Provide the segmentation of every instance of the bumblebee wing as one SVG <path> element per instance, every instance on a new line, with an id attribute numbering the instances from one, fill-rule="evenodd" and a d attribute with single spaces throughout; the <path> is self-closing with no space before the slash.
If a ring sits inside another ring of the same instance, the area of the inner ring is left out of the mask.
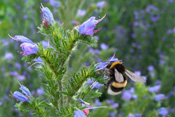
<path id="1" fill-rule="evenodd" d="M 140 76 L 126 69 L 126 71 L 125 72 L 128 77 L 135 82 L 145 82 L 145 80 Z"/>
<path id="2" fill-rule="evenodd" d="M 115 70 L 114 77 L 115 75 L 115 80 L 118 82 L 123 82 L 124 80 L 124 78 L 122 74 L 117 71 L 119 70 L 115 69 L 113 70 Z"/>

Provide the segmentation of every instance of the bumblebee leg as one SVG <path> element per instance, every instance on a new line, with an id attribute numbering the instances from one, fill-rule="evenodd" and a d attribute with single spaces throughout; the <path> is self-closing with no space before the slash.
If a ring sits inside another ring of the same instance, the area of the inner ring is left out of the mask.
<path id="1" fill-rule="evenodd" d="M 111 82 L 112 84 L 113 79 L 109 79 L 107 83 L 104 84 L 107 88 Z"/>

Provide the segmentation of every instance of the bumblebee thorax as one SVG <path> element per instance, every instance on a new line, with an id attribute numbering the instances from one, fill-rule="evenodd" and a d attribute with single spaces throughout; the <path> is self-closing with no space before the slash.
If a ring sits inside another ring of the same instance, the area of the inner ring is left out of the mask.
<path id="1" fill-rule="evenodd" d="M 118 72 L 122 73 L 122 75 L 125 71 L 125 68 L 123 64 L 120 62 L 114 62 L 110 63 L 108 67 L 110 70 L 114 70 L 114 68 L 118 70 Z"/>

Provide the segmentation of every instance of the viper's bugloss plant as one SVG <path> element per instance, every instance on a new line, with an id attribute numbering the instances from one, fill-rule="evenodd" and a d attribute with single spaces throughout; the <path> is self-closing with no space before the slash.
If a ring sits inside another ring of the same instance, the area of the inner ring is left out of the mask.
<path id="1" fill-rule="evenodd" d="M 76 116 L 74 117 L 82 116 L 86 116 L 89 112 L 90 106 L 82 106 L 82 103 L 86 105 L 85 101 L 89 102 L 96 98 L 102 94 L 97 90 L 103 85 L 104 81 L 101 77 L 97 72 L 97 68 L 95 65 L 95 63 L 90 66 L 81 66 L 81 67 L 78 73 L 67 74 L 67 71 L 69 71 L 68 64 L 69 59 L 73 51 L 75 51 L 78 43 L 85 43 L 92 46 L 96 44 L 96 41 L 92 35 L 100 30 L 94 30 L 97 23 L 101 22 L 104 17 L 96 21 L 94 16 L 90 18 L 79 26 L 76 27 L 71 30 L 64 29 L 62 25 L 55 21 L 51 11 L 46 7 L 41 6 L 41 10 L 43 14 L 43 22 L 39 28 L 39 32 L 47 38 L 49 43 L 46 48 L 41 42 L 37 43 L 33 43 L 31 40 L 26 37 L 18 35 L 10 38 L 23 43 L 19 46 L 23 49 L 22 55 L 24 55 L 23 59 L 27 62 L 36 62 L 40 64 L 40 66 L 36 67 L 44 76 L 42 77 L 43 81 L 43 85 L 45 93 L 47 100 L 42 100 L 38 97 L 31 97 L 31 93 L 30 93 L 29 89 L 22 85 L 21 84 L 20 90 L 22 90 L 22 93 L 16 91 L 13 93 L 13 97 L 21 102 L 15 105 L 21 110 L 26 111 L 33 111 L 33 113 L 43 117 L 48 116 L 60 116 L 64 117 L 69 116 Z M 28 103 L 22 103 L 24 102 L 30 102 Z M 87 82 L 91 82 L 90 84 Z"/>

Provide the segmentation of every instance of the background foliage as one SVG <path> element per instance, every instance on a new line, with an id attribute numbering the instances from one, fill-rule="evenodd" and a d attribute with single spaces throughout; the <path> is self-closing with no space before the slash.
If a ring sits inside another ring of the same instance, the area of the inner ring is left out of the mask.
<path id="1" fill-rule="evenodd" d="M 105 13 L 106 15 L 105 19 L 96 28 L 103 28 L 95 35 L 98 40 L 98 44 L 97 47 L 89 47 L 86 45 L 78 45 L 77 50 L 72 55 L 68 66 L 75 72 L 79 71 L 79 70 L 82 65 L 90 65 L 91 63 L 108 60 L 115 52 L 117 58 L 123 60 L 124 64 L 128 69 L 144 76 L 147 80 L 146 84 L 135 84 L 131 80 L 122 94 L 115 96 L 111 96 L 106 93 L 106 88 L 102 87 L 100 91 L 104 94 L 98 99 L 93 101 L 93 105 L 100 105 L 109 106 L 106 108 L 91 110 L 88 116 L 105 116 L 103 117 L 112 116 L 139 116 L 140 113 L 143 116 L 157 116 L 166 115 L 173 116 L 175 113 L 174 109 L 175 85 L 174 74 L 175 64 L 174 60 L 175 56 L 175 46 L 174 42 L 175 34 L 175 23 L 174 19 L 175 15 L 174 10 L 175 5 L 173 0 L 141 0 L 129 0 L 125 1 L 121 0 L 116 1 L 108 0 L 105 1 L 105 5 L 101 8 L 97 7 L 98 0 L 76 0 L 72 3 L 71 0 L 67 0 L 68 4 L 64 4 L 64 0 L 60 0 L 58 4 L 53 3 L 55 0 L 39 0 L 35 1 L 29 0 L 0 0 L 0 49 L 4 51 L 0 51 L 0 79 L 1 83 L 0 88 L 0 116 L 30 116 L 32 113 L 23 113 L 18 111 L 14 106 L 15 102 L 9 95 L 11 91 L 17 90 L 19 86 L 17 80 L 18 80 L 27 86 L 32 92 L 33 96 L 39 96 L 43 99 L 46 97 L 41 82 L 41 76 L 43 75 L 38 73 L 33 66 L 29 67 L 30 65 L 21 60 L 22 56 L 18 53 L 16 51 L 20 50 L 19 45 L 8 37 L 8 34 L 15 35 L 22 34 L 36 42 L 43 41 L 46 39 L 41 35 L 38 34 L 38 30 L 37 27 L 42 23 L 41 16 L 40 3 L 50 8 L 54 15 L 54 18 L 61 23 L 63 23 L 63 27 L 67 29 L 72 29 L 74 25 L 79 25 L 91 16 L 95 16 L 100 19 Z M 85 16 L 83 13 L 77 14 L 77 9 L 83 9 L 86 11 Z M 157 91 L 151 93 L 151 88 L 155 88 L 152 86 L 158 86 Z M 118 103 L 118 106 L 112 105 Z"/>

